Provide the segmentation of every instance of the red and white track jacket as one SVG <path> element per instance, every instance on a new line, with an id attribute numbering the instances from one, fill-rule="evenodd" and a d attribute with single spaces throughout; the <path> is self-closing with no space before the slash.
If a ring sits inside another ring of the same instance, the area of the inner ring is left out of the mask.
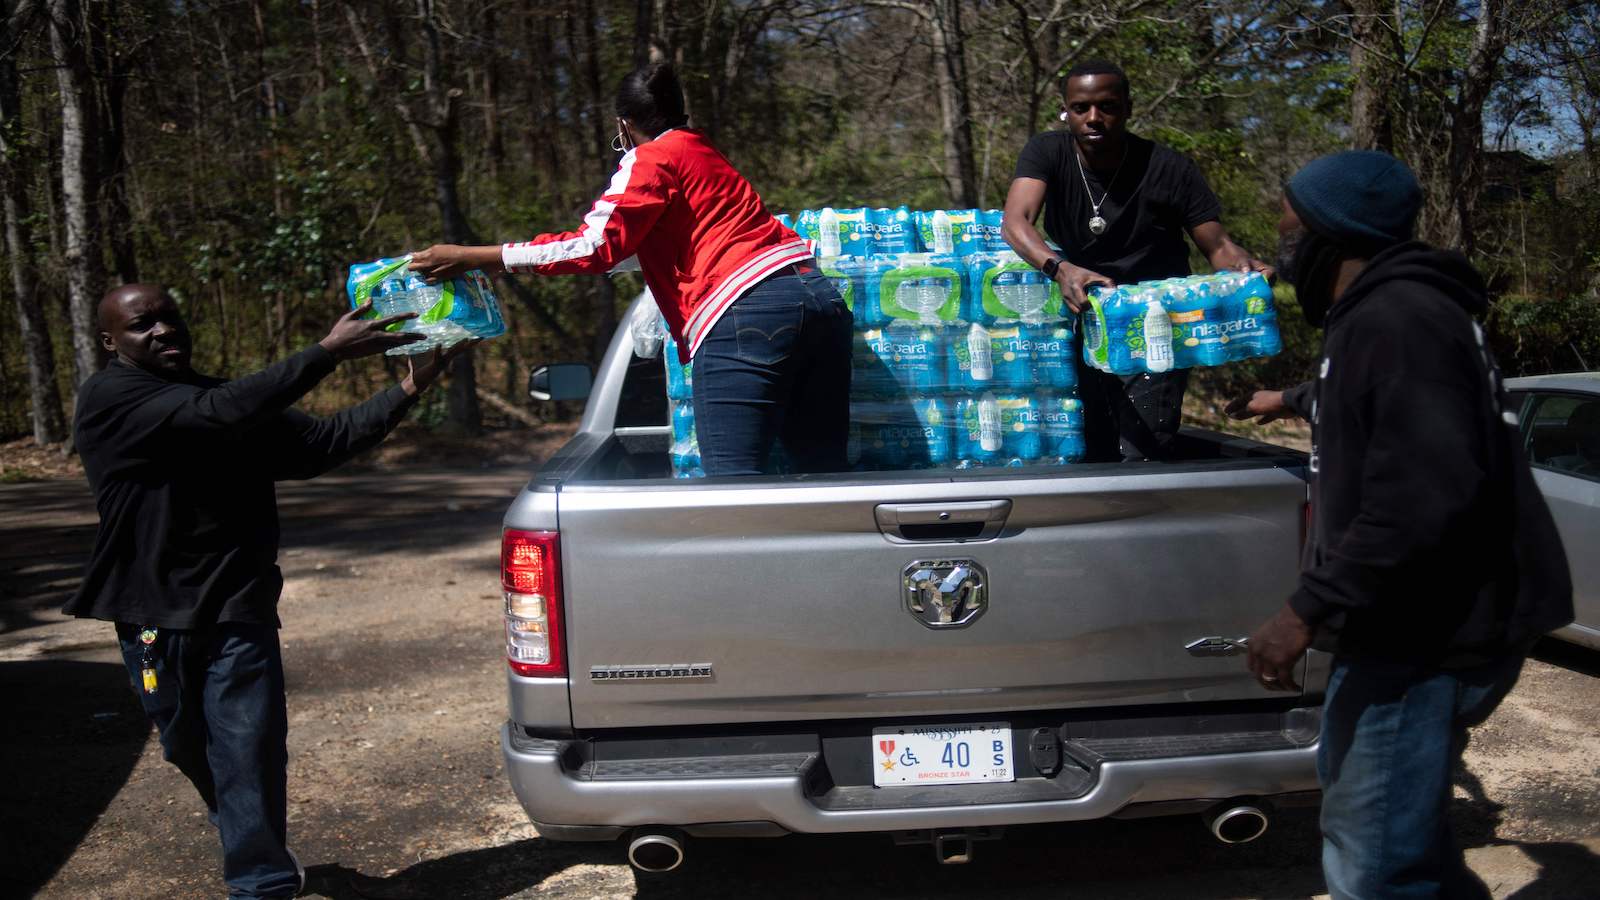
<path id="1" fill-rule="evenodd" d="M 604 273 L 635 253 L 645 280 L 678 343 L 694 355 L 711 328 L 739 296 L 777 270 L 813 258 L 806 242 L 767 212 L 757 192 L 697 130 L 675 128 L 625 154 L 606 192 L 597 200 L 577 232 L 541 235 L 527 242 L 504 244 L 501 257 L 507 271 L 551 275 Z"/>

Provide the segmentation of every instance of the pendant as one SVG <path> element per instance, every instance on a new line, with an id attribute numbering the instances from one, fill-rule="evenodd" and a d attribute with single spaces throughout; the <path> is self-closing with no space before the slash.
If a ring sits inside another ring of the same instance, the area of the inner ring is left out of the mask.
<path id="1" fill-rule="evenodd" d="M 1088 225 L 1089 229 L 1093 234 L 1098 235 L 1103 234 L 1107 227 L 1107 221 L 1099 215 L 1095 215 L 1089 220 Z"/>

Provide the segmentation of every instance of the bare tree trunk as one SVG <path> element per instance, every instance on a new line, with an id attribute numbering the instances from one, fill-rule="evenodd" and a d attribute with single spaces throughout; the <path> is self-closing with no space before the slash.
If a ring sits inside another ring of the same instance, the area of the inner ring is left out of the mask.
<path id="1" fill-rule="evenodd" d="M 462 93 L 460 89 L 446 87 L 442 80 L 445 69 L 441 37 L 436 21 L 433 0 L 415 0 L 424 35 L 424 91 L 430 114 L 427 123 L 434 139 L 431 146 L 437 204 L 439 208 L 446 242 L 456 244 L 477 243 L 463 211 L 459 190 L 459 178 L 462 166 L 459 145 L 460 116 L 459 99 Z M 475 434 L 482 430 L 482 414 L 476 389 L 476 374 L 473 355 L 470 351 L 457 357 L 450 367 L 451 378 L 447 393 L 447 424 L 458 433 Z"/>
<path id="2" fill-rule="evenodd" d="M 111 8 L 97 3 L 90 11 L 90 32 L 92 40 L 94 68 L 101 87 L 98 107 L 100 136 L 99 149 L 99 168 L 105 178 L 103 182 L 107 234 L 117 275 L 124 284 L 140 281 L 134 241 L 134 228 L 128 190 L 128 161 L 125 146 L 126 133 L 124 112 L 127 89 L 132 72 L 132 60 L 120 49 L 109 45 Z"/>
<path id="3" fill-rule="evenodd" d="M 945 178 L 951 199 L 958 207 L 974 207 L 977 203 L 977 178 L 971 126 L 969 87 L 961 22 L 959 0 L 934 0 L 928 19 L 933 46 L 934 64 L 940 102 L 945 146 Z"/>
<path id="4" fill-rule="evenodd" d="M 1483 136 L 1484 110 L 1508 42 L 1509 18 L 1513 13 L 1514 0 L 1481 0 L 1471 52 L 1460 84 L 1451 133 L 1449 159 L 1453 204 L 1445 224 L 1444 243 L 1470 256 L 1475 252 L 1477 243 L 1475 216 L 1483 179 Z"/>
<path id="5" fill-rule="evenodd" d="M 326 112 L 327 74 L 320 12 L 321 0 L 310 0 L 311 14 L 311 27 L 314 49 L 317 121 L 319 130 L 327 129 Z"/>
<path id="6" fill-rule="evenodd" d="M 653 20 L 654 4 L 653 0 L 636 0 L 635 27 L 632 57 L 632 66 L 637 69 L 649 63 L 651 58 L 652 40 L 654 24 Z"/>
<path id="7" fill-rule="evenodd" d="M 492 45 L 489 59 L 485 62 L 483 71 L 484 83 L 484 120 L 487 176 L 492 181 L 497 179 L 505 153 L 499 99 L 500 85 L 499 62 Z"/>
<path id="8" fill-rule="evenodd" d="M 95 120 L 87 108 L 88 67 L 86 61 L 85 23 L 77 0 L 51 0 L 49 29 L 52 49 L 56 64 L 62 114 L 62 152 L 61 181 L 66 234 L 62 257 L 66 268 L 77 384 L 81 384 L 102 367 L 104 358 L 98 342 L 95 309 L 104 285 L 104 268 L 99 240 L 98 191 Z"/>
<path id="9" fill-rule="evenodd" d="M 1385 17 L 1395 7 L 1380 0 L 1348 0 L 1352 15 L 1350 63 L 1351 109 L 1351 144 L 1354 149 L 1374 149 L 1392 153 L 1394 146 L 1394 130 L 1390 104 L 1391 88 L 1394 82 L 1393 64 L 1384 58 L 1381 48 L 1389 42 L 1386 36 L 1395 23 L 1385 23 Z"/>
<path id="10" fill-rule="evenodd" d="M 56 380 L 55 361 L 43 308 L 37 292 L 37 275 L 33 260 L 29 222 L 30 212 L 27 187 L 32 171 L 31 157 L 23 140 L 21 96 L 14 54 L 0 55 L 0 198 L 3 202 L 6 241 L 29 383 L 30 417 L 35 443 L 42 445 L 66 440 L 67 432 Z M 12 38 L 8 26 L 13 4 L 0 2 L 0 42 L 9 43 Z"/>
<path id="11" fill-rule="evenodd" d="M 605 124 L 610 118 L 605 114 L 608 108 L 601 83 L 599 61 L 600 43 L 596 27 L 593 0 L 584 0 L 585 42 L 585 85 L 589 99 L 592 141 L 596 170 L 603 184 L 611 175 L 613 168 Z M 592 320 L 594 325 L 590 354 L 591 361 L 598 362 L 603 356 L 617 323 L 615 286 L 609 276 L 602 275 L 595 278 L 596 286 Z"/>

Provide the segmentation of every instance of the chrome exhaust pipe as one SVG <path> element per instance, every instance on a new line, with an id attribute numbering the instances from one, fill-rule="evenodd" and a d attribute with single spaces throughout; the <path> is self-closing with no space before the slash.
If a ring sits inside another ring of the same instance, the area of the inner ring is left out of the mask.
<path id="1" fill-rule="evenodd" d="M 671 871 L 679 867 L 684 859 L 684 836 L 677 829 L 653 828 L 634 830 L 628 848 L 628 860 L 635 868 L 643 872 L 658 873 Z"/>
<path id="2" fill-rule="evenodd" d="M 1227 844 L 1243 844 L 1259 838 L 1268 828 L 1269 820 L 1265 811 L 1249 800 L 1233 800 L 1219 804 L 1203 815 L 1209 831 L 1220 841 Z"/>

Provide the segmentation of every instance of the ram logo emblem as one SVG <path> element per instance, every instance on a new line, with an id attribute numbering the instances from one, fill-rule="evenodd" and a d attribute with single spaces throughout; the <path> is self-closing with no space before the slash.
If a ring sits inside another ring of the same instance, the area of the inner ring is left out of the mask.
<path id="1" fill-rule="evenodd" d="M 926 627 L 933 629 L 959 628 L 968 626 L 985 612 L 988 606 L 987 574 L 983 567 L 969 559 L 914 561 L 903 570 L 903 602 L 908 612 Z"/>

